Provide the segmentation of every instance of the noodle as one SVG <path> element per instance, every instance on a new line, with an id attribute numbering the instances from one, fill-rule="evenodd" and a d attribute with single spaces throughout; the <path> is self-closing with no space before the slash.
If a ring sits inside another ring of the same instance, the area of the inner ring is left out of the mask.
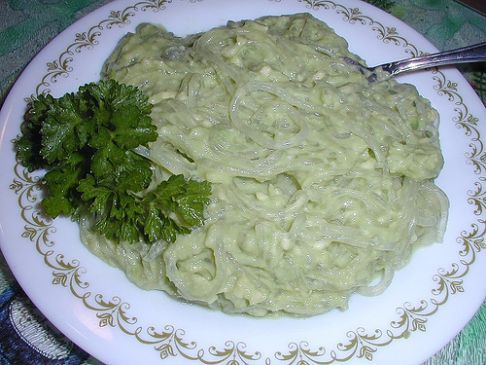
<path id="1" fill-rule="evenodd" d="M 147 148 L 138 148 L 137 152 L 157 164 L 154 184 L 174 174 L 211 181 L 213 189 L 205 225 L 171 244 L 157 242 L 153 248 L 145 244 L 113 243 L 91 232 L 89 222 L 82 225 L 82 239 L 95 254 L 125 271 L 130 279 L 143 288 L 164 290 L 172 295 L 230 313 L 245 313 L 256 316 L 276 314 L 313 315 L 335 308 L 345 309 L 351 294 L 378 295 L 391 283 L 395 271 L 407 263 L 415 247 L 440 241 L 445 230 L 448 206 L 447 198 L 433 182 L 443 164 L 438 137 L 438 115 L 412 85 L 402 85 L 392 80 L 369 84 L 364 76 L 339 59 L 345 55 L 356 58 L 348 52 L 346 42 L 320 21 L 307 14 L 272 17 L 229 24 L 202 34 L 179 38 L 154 25 L 143 25 L 123 39 L 104 66 L 103 76 L 141 87 L 154 104 L 152 115 L 160 138 Z"/>

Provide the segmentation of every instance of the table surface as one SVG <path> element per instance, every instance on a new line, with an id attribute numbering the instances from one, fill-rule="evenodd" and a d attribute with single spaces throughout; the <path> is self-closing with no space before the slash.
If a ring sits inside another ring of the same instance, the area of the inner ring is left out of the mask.
<path id="1" fill-rule="evenodd" d="M 101 365 L 98 361 L 77 347 L 55 330 L 43 316 L 35 308 L 14 279 L 0 254 L 0 365 L 28 365 L 32 364 L 59 365 Z M 109 0 L 78 0 L 74 1 L 52 0 L 0 0 L 0 83 L 0 106 L 17 76 L 32 57 L 46 45 L 53 37 L 82 16 L 99 7 L 110 2 Z M 467 0 L 468 7 L 451 0 L 368 0 L 368 2 L 381 8 L 404 21 L 426 37 L 439 49 L 444 50 L 486 41 L 486 17 L 480 13 L 485 8 L 484 0 Z M 472 320 L 449 344 L 432 358 L 423 365 L 479 365 L 486 364 L 486 302 Z M 486 63 L 461 67 L 462 72 L 486 104 Z M 38 334 L 30 338 L 22 338 L 16 333 L 12 324 L 12 316 L 22 316 Z M 62 358 L 53 359 L 49 354 L 55 352 L 56 348 L 68 343 L 69 352 L 64 354 Z M 29 345 L 28 340 L 35 341 L 42 340 L 44 353 L 37 352 L 34 347 Z M 13 313 L 11 303 L 21 303 L 22 310 Z M 40 340 L 37 336 L 44 336 Z M 478 10 L 472 10 L 476 6 Z"/>

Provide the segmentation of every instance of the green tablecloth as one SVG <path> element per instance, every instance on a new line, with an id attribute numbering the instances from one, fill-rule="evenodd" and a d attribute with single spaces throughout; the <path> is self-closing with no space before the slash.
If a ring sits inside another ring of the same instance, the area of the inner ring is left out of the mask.
<path id="1" fill-rule="evenodd" d="M 108 0 L 0 0 L 0 105 L 18 75 L 32 57 L 56 35 L 80 17 L 96 8 L 109 2 Z M 371 3 L 387 11 L 406 22 L 425 36 L 440 49 L 448 49 L 486 41 L 486 17 L 470 9 L 451 0 L 367 0 Z M 49 358 L 29 347 L 14 331 L 10 324 L 12 302 L 20 303 L 21 310 L 16 313 L 23 316 L 26 321 L 32 321 L 33 328 L 39 329 L 50 340 L 47 350 L 55 351 L 56 347 L 70 342 L 50 327 L 47 321 L 32 305 L 13 278 L 2 257 L 0 257 L 0 365 L 21 364 L 71 365 L 86 364 L 100 364 L 76 346 L 68 345 L 69 351 L 59 358 Z M 466 328 L 458 335 L 441 351 L 425 363 L 428 365 L 486 365 L 486 303 L 480 310 Z M 460 68 L 482 99 L 486 103 L 486 67 L 484 63 Z"/>

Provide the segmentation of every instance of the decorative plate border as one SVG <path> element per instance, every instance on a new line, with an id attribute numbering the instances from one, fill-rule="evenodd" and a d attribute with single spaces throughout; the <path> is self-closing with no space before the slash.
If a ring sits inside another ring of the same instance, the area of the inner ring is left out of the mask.
<path id="1" fill-rule="evenodd" d="M 263 357 L 260 351 L 250 352 L 244 342 L 225 341 L 222 346 L 199 347 L 196 341 L 186 340 L 186 330 L 167 324 L 158 328 L 154 326 L 142 327 L 137 324 L 138 319 L 130 314 L 131 305 L 118 296 L 107 299 L 101 294 L 90 291 L 90 283 L 82 280 L 86 270 L 77 259 L 70 260 L 54 249 L 55 243 L 48 237 L 57 230 L 53 222 L 42 217 L 37 206 L 40 191 L 39 177 L 32 175 L 17 163 L 14 168 L 15 177 L 9 187 L 17 195 L 21 218 L 24 223 L 24 231 L 21 236 L 34 244 L 36 250 L 43 258 L 44 262 L 52 271 L 52 284 L 65 288 L 89 310 L 95 313 L 100 327 L 114 327 L 143 344 L 150 345 L 157 351 L 162 359 L 178 356 L 204 364 L 248 365 L 263 361 L 267 365 L 274 363 L 293 365 L 330 364 L 337 362 L 346 362 L 354 358 L 364 358 L 371 361 L 375 352 L 396 340 L 409 338 L 416 331 L 426 332 L 428 318 L 438 312 L 451 296 L 464 292 L 463 280 L 476 260 L 477 255 L 486 250 L 485 236 L 486 228 L 486 188 L 482 185 L 486 180 L 486 153 L 478 127 L 479 119 L 470 113 L 457 89 L 457 83 L 450 80 L 440 71 L 434 71 L 435 89 L 439 95 L 447 98 L 454 106 L 455 115 L 451 121 L 469 138 L 469 150 L 464 153 L 478 179 L 467 193 L 467 200 L 477 218 L 468 229 L 464 229 L 456 240 L 459 245 L 458 261 L 451 263 L 449 269 L 439 268 L 432 278 L 435 283 L 429 297 L 414 304 L 407 302 L 395 309 L 398 316 L 386 329 L 367 329 L 360 327 L 346 332 L 345 339 L 329 350 L 323 347 L 316 347 L 305 341 L 288 343 L 288 350 L 274 352 L 273 358 Z M 116 26 L 122 27 L 130 23 L 130 18 L 143 11 L 163 11 L 173 0 L 149 0 L 138 2 L 120 11 L 111 11 L 108 17 L 83 33 L 76 33 L 74 41 L 61 53 L 57 59 L 47 63 L 47 72 L 36 87 L 35 95 L 50 92 L 49 86 L 61 77 L 67 77 L 73 70 L 71 64 L 76 54 L 95 47 L 102 33 Z M 381 41 L 403 47 L 412 57 L 423 53 L 398 33 L 395 27 L 388 27 L 366 15 L 358 8 L 349 8 L 329 0 L 296 0 L 309 9 L 320 11 L 334 11 L 342 16 L 344 22 L 370 27 Z M 191 4 L 203 0 L 190 0 Z"/>

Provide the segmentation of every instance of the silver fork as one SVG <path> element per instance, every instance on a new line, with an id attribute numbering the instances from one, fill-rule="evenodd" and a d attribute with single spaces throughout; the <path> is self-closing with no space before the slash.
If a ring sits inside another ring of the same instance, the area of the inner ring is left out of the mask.
<path id="1" fill-rule="evenodd" d="M 359 71 L 366 75 L 370 83 L 384 78 L 378 78 L 377 71 L 380 67 L 386 74 L 385 79 L 396 76 L 401 73 L 410 72 L 427 68 L 454 64 L 478 62 L 486 61 L 486 42 L 466 47 L 422 56 L 392 62 L 372 67 L 368 67 L 348 57 L 342 57 L 346 63 L 357 67 Z"/>

